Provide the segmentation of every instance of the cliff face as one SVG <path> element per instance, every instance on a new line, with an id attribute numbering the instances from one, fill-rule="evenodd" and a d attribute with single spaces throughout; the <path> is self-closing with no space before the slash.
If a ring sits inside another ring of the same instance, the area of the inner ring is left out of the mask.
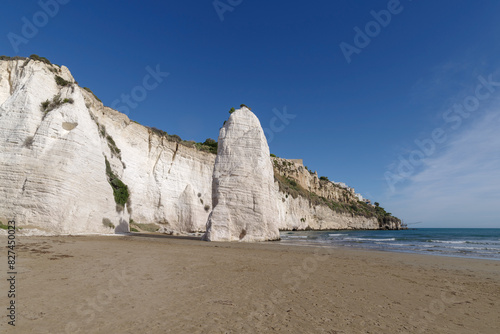
<path id="1" fill-rule="evenodd" d="M 260 123 L 257 117 L 248 108 L 244 107 L 232 113 L 229 119 L 220 131 L 218 151 L 213 174 L 213 210 L 210 214 L 204 239 L 210 241 L 263 241 L 280 239 L 278 225 L 279 217 L 277 209 L 273 167 L 271 162 L 268 144 Z"/>
<path id="2" fill-rule="evenodd" d="M 212 206 L 212 177 L 216 155 L 195 149 L 192 144 L 176 142 L 174 138 L 133 122 L 125 115 L 102 105 L 91 92 L 78 86 L 68 69 L 33 60 L 0 60 L 0 196 L 0 222 L 15 218 L 19 226 L 57 233 L 112 233 L 129 230 L 129 222 L 133 221 L 135 227 L 141 228 L 142 224 L 153 224 L 163 232 L 203 232 Z M 340 200 L 349 195 L 332 184 L 324 184 L 300 166 L 288 169 L 278 168 L 275 161 L 275 195 L 280 229 L 379 228 L 378 219 L 336 212 L 322 198 Z M 276 179 L 276 175 L 294 179 L 304 188 L 316 192 L 319 196 L 312 198 L 304 193 L 289 195 L 283 190 L 287 180 Z"/>
<path id="3" fill-rule="evenodd" d="M 212 175 L 215 155 L 197 150 L 173 141 L 169 141 L 166 136 L 159 135 L 150 129 L 129 120 L 127 116 L 108 108 L 103 108 L 102 104 L 93 102 L 89 108 L 90 113 L 95 115 L 96 121 L 116 143 L 116 147 L 121 151 L 119 155 L 111 153 L 108 143 L 103 140 L 102 149 L 103 153 L 110 157 L 110 162 L 130 191 L 130 200 L 128 205 L 133 221 L 139 224 L 158 224 L 162 232 L 185 232 L 204 231 L 207 218 L 211 208 L 212 194 Z M 90 102 L 92 96 L 88 96 Z"/>
<path id="4" fill-rule="evenodd" d="M 57 71 L 59 76 L 70 82 L 74 81 L 66 67 L 47 66 L 40 62 L 31 61 L 24 65 L 24 60 L 0 62 L 0 192 L 2 199 L 0 203 L 0 220 L 15 217 L 20 226 L 33 226 L 40 229 L 59 233 L 108 232 L 112 229 L 101 224 L 103 218 L 112 220 L 117 230 L 124 227 L 128 221 L 127 212 L 118 213 L 115 209 L 112 192 L 104 174 L 105 163 L 97 128 L 85 106 L 84 96 L 74 86 L 60 87 L 55 83 L 53 71 Z M 47 114 L 41 111 L 41 103 L 48 99 L 53 99 L 58 93 L 62 99 L 73 99 L 73 104 L 66 103 Z"/>
<path id="5" fill-rule="evenodd" d="M 33 61 L 0 61 L 0 193 L 3 199 L 0 203 L 0 222 L 15 217 L 19 225 L 57 233 L 111 233 L 128 230 L 130 218 L 139 223 L 156 223 L 164 231 L 204 231 L 209 210 L 204 203 L 211 204 L 211 180 L 215 156 L 168 140 L 145 127 L 130 121 L 127 116 L 104 106 L 89 92 L 76 85 L 68 69 Z M 130 195 L 129 201 L 122 207 L 116 203 L 106 170 L 106 158 L 112 171 L 128 188 Z M 54 109 L 44 113 L 42 103 L 47 100 L 51 102 L 56 98 L 60 103 L 54 103 Z M 68 82 L 65 86 L 58 85 L 55 79 L 56 75 Z"/>
<path id="6" fill-rule="evenodd" d="M 394 217 L 385 215 L 385 211 L 360 201 L 352 188 L 345 188 L 327 180 L 318 178 L 317 173 L 313 173 L 296 161 L 278 158 L 273 158 L 275 174 L 275 179 L 279 189 L 279 197 L 278 204 L 281 217 L 280 230 L 293 230 L 312 229 L 316 230 L 329 229 L 401 229 L 401 221 Z"/>

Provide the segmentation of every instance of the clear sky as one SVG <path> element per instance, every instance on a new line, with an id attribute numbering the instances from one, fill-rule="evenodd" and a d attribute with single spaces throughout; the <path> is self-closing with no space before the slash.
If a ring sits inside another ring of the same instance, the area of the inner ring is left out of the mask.
<path id="1" fill-rule="evenodd" d="M 90 87 L 105 104 L 126 111 L 130 118 L 142 124 L 159 128 L 187 140 L 203 141 L 207 138 L 215 138 L 230 109 L 244 103 L 256 113 L 266 131 L 272 153 L 284 158 L 303 158 L 305 165 L 332 180 L 344 182 L 408 223 L 423 222 L 418 227 L 500 227 L 500 101 L 500 25 L 498 21 L 500 2 L 495 0 L 476 0 L 304 1 L 223 0 L 145 1 L 43 0 L 39 1 L 5 1 L 1 11 L 0 54 L 27 56 L 34 53 L 68 67 L 80 85 Z M 158 82 L 149 80 L 145 91 L 144 79 L 150 72 L 157 72 Z M 133 96 L 126 102 L 121 98 L 125 95 Z"/>

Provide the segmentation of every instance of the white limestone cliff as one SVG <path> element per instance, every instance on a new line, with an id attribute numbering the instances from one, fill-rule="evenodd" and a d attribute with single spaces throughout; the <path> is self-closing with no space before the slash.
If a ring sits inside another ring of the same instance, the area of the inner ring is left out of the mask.
<path id="1" fill-rule="evenodd" d="M 111 233 L 128 231 L 130 218 L 139 223 L 154 223 L 165 231 L 187 232 L 204 230 L 209 212 L 201 202 L 211 203 L 211 178 L 215 156 L 168 140 L 145 127 L 129 120 L 127 116 L 104 106 L 92 94 L 78 86 L 66 67 L 59 68 L 39 61 L 11 60 L 0 62 L 0 196 L 0 221 L 4 223 L 13 217 L 23 229 L 33 228 L 50 233 Z M 129 187 L 130 201 L 123 209 L 117 208 L 106 173 L 105 156 L 109 161 L 114 173 Z M 64 99 L 73 99 L 73 103 L 63 103 L 45 115 L 41 108 L 42 102 L 53 99 L 58 94 Z M 121 152 L 117 155 L 111 151 L 107 136 L 112 138 Z M 63 88 L 56 84 L 55 74 L 71 83 Z M 103 136 L 100 130 L 103 125 L 107 134 Z"/>
<path id="2" fill-rule="evenodd" d="M 17 60 L 18 61 L 0 61 L 0 194 L 0 219 L 4 221 L 15 218 L 19 226 L 27 227 L 35 227 L 40 230 L 58 233 L 109 233 L 122 230 L 128 230 L 128 217 L 126 212 L 119 213 L 115 209 L 112 191 L 106 179 L 104 160 L 96 126 L 86 109 L 84 99 L 79 90 L 72 87 L 59 87 L 54 80 L 54 70 L 61 77 L 70 82 L 75 82 L 67 68 L 47 65 L 41 62 Z M 46 115 L 41 110 L 41 103 L 46 100 L 50 100 L 58 94 L 64 99 L 74 99 L 74 104 L 66 103 Z M 115 222 L 115 230 L 103 224 L 103 217 Z"/>
<path id="3" fill-rule="evenodd" d="M 220 130 L 218 152 L 213 173 L 212 200 L 213 209 L 207 221 L 207 229 L 203 239 L 209 241 L 240 241 L 251 242 L 256 241 L 279 240 L 278 222 L 279 218 L 276 202 L 276 191 L 274 183 L 274 174 L 268 144 L 259 120 L 248 108 L 242 107 L 231 114 L 230 118 Z"/>
<path id="4" fill-rule="evenodd" d="M 380 221 L 376 215 L 376 211 L 374 207 L 359 201 L 358 196 L 352 188 L 346 189 L 332 182 L 319 178 L 317 174 L 310 171 L 302 165 L 302 161 L 272 158 L 274 167 L 276 184 L 279 188 L 277 201 L 280 215 L 280 230 L 303 230 L 310 229 L 314 230 L 357 229 L 397 229 L 401 227 L 401 222 L 395 217 L 386 217 Z M 290 182 L 295 182 L 292 186 Z"/>
<path id="5" fill-rule="evenodd" d="M 13 217 L 24 230 L 35 229 L 40 233 L 64 234 L 87 233 L 113 233 L 129 231 L 129 222 L 139 224 L 152 224 L 161 231 L 171 233 L 205 232 L 207 220 L 212 207 L 212 179 L 216 155 L 195 149 L 192 143 L 176 142 L 164 134 L 131 121 L 126 115 L 105 106 L 90 92 L 78 86 L 68 69 L 39 61 L 23 60 L 0 60 L 0 197 L 0 222 L 5 223 Z M 290 196 L 279 190 L 279 182 L 269 184 L 269 170 L 271 162 L 268 148 L 262 133 L 254 129 L 246 134 L 259 141 L 258 160 L 245 160 L 230 173 L 238 179 L 239 173 L 252 167 L 264 173 L 252 181 L 271 193 L 255 198 L 275 198 L 267 203 L 256 202 L 257 208 L 253 214 L 261 214 L 264 218 L 266 232 L 259 236 L 250 228 L 239 231 L 237 238 L 246 233 L 246 240 L 276 239 L 276 229 L 271 227 L 273 220 L 280 229 L 379 228 L 377 219 L 338 213 L 325 206 L 312 203 L 307 198 Z M 297 180 L 305 188 L 329 199 L 345 199 L 345 191 L 320 182 L 317 177 L 295 167 L 278 172 Z M 129 200 L 123 208 L 116 204 L 106 170 L 106 159 L 115 176 L 128 186 Z M 54 100 L 58 95 L 61 101 L 51 111 L 43 112 L 42 102 Z M 233 196 L 247 200 L 256 192 L 236 188 Z M 224 146 L 223 152 L 234 155 L 237 150 L 245 150 L 236 143 Z M 63 86 L 56 84 L 56 74 L 69 83 Z M 275 210 L 276 216 L 269 222 L 269 212 Z M 252 116 L 249 121 L 256 125 L 259 121 Z M 232 115 L 245 114 L 245 109 Z M 235 138 L 244 134 L 233 133 Z M 237 210 L 227 212 L 232 216 Z"/>
<path id="6" fill-rule="evenodd" d="M 280 193 L 282 201 L 278 201 L 278 205 L 280 217 L 280 230 L 330 230 L 369 229 L 379 229 L 379 224 L 376 217 L 367 217 L 355 215 L 348 213 L 338 213 L 323 205 L 311 205 L 309 200 L 301 196 L 294 198 L 284 193 Z"/>

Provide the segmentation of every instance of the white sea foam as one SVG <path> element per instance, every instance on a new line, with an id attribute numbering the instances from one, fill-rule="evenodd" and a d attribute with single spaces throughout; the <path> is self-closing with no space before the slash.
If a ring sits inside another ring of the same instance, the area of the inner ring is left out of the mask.
<path id="1" fill-rule="evenodd" d="M 430 242 L 438 243 L 453 244 L 464 244 L 467 242 L 465 241 L 452 241 L 436 240 L 430 240 Z"/>
<path id="2" fill-rule="evenodd" d="M 473 247 L 468 247 L 462 246 L 458 247 L 450 246 L 446 248 L 456 249 L 463 250 L 465 249 L 470 250 L 476 250 L 479 248 Z"/>
<path id="3" fill-rule="evenodd" d="M 393 238 L 380 239 L 372 238 L 345 238 L 345 240 L 363 241 L 394 241 L 397 239 Z"/>
<path id="4" fill-rule="evenodd" d="M 320 233 L 316 232 L 312 233 L 304 232 L 297 234 L 286 235 L 282 234 L 283 240 L 289 244 L 326 245 L 331 248 L 335 246 L 342 247 L 376 249 L 391 251 L 414 252 L 424 254 L 451 256 L 486 258 L 500 260 L 500 239 L 495 235 L 482 234 L 472 235 L 464 233 L 457 235 L 451 234 L 445 236 L 439 233 L 435 234 L 425 231 L 426 233 L 405 231 L 401 232 L 400 236 L 396 236 L 394 232 L 386 233 L 377 231 L 371 232 L 351 232 L 325 231 L 325 233 Z"/>
<path id="5" fill-rule="evenodd" d="M 487 240 L 479 242 L 475 241 L 467 241 L 466 243 L 470 244 L 487 245 L 496 245 L 500 246 L 500 242 L 496 242 L 495 240 Z"/>

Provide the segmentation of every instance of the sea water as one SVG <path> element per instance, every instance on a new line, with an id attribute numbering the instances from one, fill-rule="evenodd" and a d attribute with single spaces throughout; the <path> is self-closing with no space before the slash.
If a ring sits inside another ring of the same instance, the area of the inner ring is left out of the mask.
<path id="1" fill-rule="evenodd" d="M 500 260 L 500 228 L 419 228 L 421 229 L 398 230 L 376 230 L 320 231 L 281 231 L 281 243 L 285 244 L 306 245 L 314 245 L 346 247 L 351 247 L 375 250 L 418 253 L 423 254 Z"/>

